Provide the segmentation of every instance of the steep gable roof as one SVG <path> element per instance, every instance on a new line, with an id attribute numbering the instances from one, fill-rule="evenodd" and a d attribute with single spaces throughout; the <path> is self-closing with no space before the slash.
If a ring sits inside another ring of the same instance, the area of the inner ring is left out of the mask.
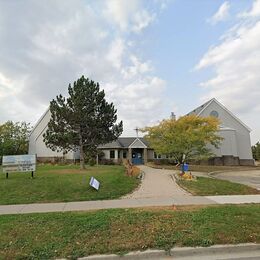
<path id="1" fill-rule="evenodd" d="M 229 110 L 216 99 L 214 98 L 212 98 L 212 99 L 203 104 L 187 114 L 187 115 L 191 115 L 194 114 L 200 116 L 205 109 L 213 102 L 214 102 L 218 105 L 234 118 L 237 121 L 242 125 L 250 132 L 253 130 L 251 129 L 245 124 Z"/>
<path id="2" fill-rule="evenodd" d="M 37 127 L 41 122 L 47 114 L 49 112 L 50 108 L 48 107 L 46 111 L 44 113 L 36 123 L 33 128 L 32 131 L 31 131 L 29 136 L 31 136 L 33 132 L 34 132 Z"/>
<path id="3" fill-rule="evenodd" d="M 199 115 L 202 110 L 204 110 L 205 106 L 206 108 L 208 104 L 212 102 L 210 101 L 214 100 L 212 99 L 208 101 L 196 108 L 187 114 L 185 115 L 194 115 L 192 114 L 196 115 Z"/>

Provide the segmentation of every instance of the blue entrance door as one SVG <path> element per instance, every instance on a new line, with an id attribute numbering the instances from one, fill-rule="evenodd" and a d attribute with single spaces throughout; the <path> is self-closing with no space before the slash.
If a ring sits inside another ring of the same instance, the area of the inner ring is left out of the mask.
<path id="1" fill-rule="evenodd" d="M 139 150 L 133 150 L 132 153 L 132 162 L 134 165 L 143 164 L 143 157 L 142 159 L 143 155 L 141 154 L 143 154 L 141 149 L 137 149 Z"/>

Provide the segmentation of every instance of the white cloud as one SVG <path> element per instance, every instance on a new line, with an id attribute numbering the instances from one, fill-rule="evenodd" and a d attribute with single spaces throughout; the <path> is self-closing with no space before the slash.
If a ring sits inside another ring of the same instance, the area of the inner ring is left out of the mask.
<path id="1" fill-rule="evenodd" d="M 109 50 L 107 56 L 108 61 L 111 62 L 112 65 L 116 67 L 114 68 L 120 69 L 122 65 L 123 55 L 126 49 L 124 41 L 120 38 L 118 38 L 113 41 L 112 42 L 109 48 Z"/>
<path id="2" fill-rule="evenodd" d="M 250 11 L 246 12 L 244 12 L 238 15 L 238 17 L 256 17 L 260 16 L 260 0 L 255 0 L 252 6 Z"/>
<path id="3" fill-rule="evenodd" d="M 138 48 L 138 42 L 134 41 L 124 30 L 141 33 L 143 29 L 151 23 L 155 14 L 142 6 L 142 1 L 93 1 L 91 6 L 87 1 L 77 0 L 36 1 L 27 0 L 22 2 L 0 1 L 0 8 L 0 94 L 1 111 L 0 116 L 0 123 L 9 120 L 19 121 L 24 120 L 34 123 L 46 109 L 51 99 L 61 93 L 66 95 L 68 84 L 71 83 L 83 74 L 100 83 L 105 90 L 110 101 L 114 102 L 118 111 L 119 119 L 123 119 L 125 132 L 130 134 L 132 129 L 137 125 L 141 127 L 151 122 L 155 112 L 158 119 L 161 113 L 164 87 L 166 83 L 155 75 L 153 69 L 151 61 L 145 60 L 132 49 Z M 107 13 L 101 12 L 106 6 L 110 8 L 111 18 L 116 26 L 109 24 L 107 18 Z M 99 9 L 99 16 L 96 15 Z"/>
<path id="4" fill-rule="evenodd" d="M 214 25 L 215 24 L 221 21 L 223 21 L 227 19 L 229 15 L 229 13 L 230 5 L 228 1 L 227 1 L 223 3 L 219 8 L 215 14 L 209 19 L 208 18 L 208 22 L 209 22 Z"/>
<path id="5" fill-rule="evenodd" d="M 156 123 L 160 118 L 162 114 L 163 107 L 162 103 L 164 90 L 165 90 L 166 82 L 158 77 L 152 76 L 143 76 L 141 80 L 137 78 L 123 87 L 115 83 L 107 85 L 105 83 L 105 89 L 110 88 L 109 95 L 109 99 L 114 101 L 114 102 L 118 108 L 119 117 L 126 119 L 124 122 L 125 130 L 124 135 L 131 135 L 134 133 L 133 129 L 137 126 L 142 127 Z"/>
<path id="6" fill-rule="evenodd" d="M 210 67 L 214 67 L 215 75 L 206 81 L 201 83 L 207 93 L 203 98 L 204 100 L 215 97 L 222 102 L 250 126 L 254 125 L 255 127 L 253 134 L 253 142 L 260 138 L 260 121 L 258 121 L 260 109 L 260 76 L 259 72 L 260 66 L 260 20 L 248 21 L 243 18 L 243 23 L 239 20 L 237 24 L 222 37 L 222 41 L 220 44 L 210 48 L 204 55 L 195 67 L 198 70 Z"/>
<path id="7" fill-rule="evenodd" d="M 133 16 L 133 20 L 132 31 L 138 33 L 139 33 L 151 23 L 155 18 L 156 17 L 155 14 L 151 14 L 147 11 L 145 10 L 141 10 L 143 11 L 138 12 Z"/>
<path id="8" fill-rule="evenodd" d="M 152 71 L 153 69 L 150 61 L 143 62 L 138 59 L 139 58 L 134 55 L 130 55 L 129 60 L 130 58 L 131 64 L 131 65 L 122 69 L 121 72 L 125 79 L 129 79 L 133 77 L 138 75 L 142 75 L 145 73 Z"/>
<path id="9" fill-rule="evenodd" d="M 124 0 L 110 0 L 106 2 L 106 7 L 104 13 L 108 21 L 112 22 L 111 21 L 123 31 L 131 31 L 136 33 L 140 33 L 144 29 L 154 20 L 156 16 L 155 13 L 151 13 L 142 6 L 142 1 L 138 0 L 130 0 L 132 1 Z"/>

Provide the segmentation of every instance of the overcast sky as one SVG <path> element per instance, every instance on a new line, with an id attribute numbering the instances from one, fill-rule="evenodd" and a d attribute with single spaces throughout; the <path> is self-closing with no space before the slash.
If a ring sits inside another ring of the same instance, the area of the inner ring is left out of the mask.
<path id="1" fill-rule="evenodd" d="M 124 135 L 135 135 L 133 129 L 156 123 L 163 118 L 169 117 L 171 110 L 179 116 L 188 112 L 214 96 L 253 130 L 251 136 L 253 144 L 260 139 L 260 0 L 232 0 L 228 1 L 218 0 L 104 0 L 22 0 L 0 0 L 0 123 L 10 120 L 35 123 L 48 107 L 50 100 L 60 93 L 66 95 L 68 84 L 83 75 L 99 82 L 110 101 L 114 102 L 118 110 L 119 119 L 124 121 Z"/>

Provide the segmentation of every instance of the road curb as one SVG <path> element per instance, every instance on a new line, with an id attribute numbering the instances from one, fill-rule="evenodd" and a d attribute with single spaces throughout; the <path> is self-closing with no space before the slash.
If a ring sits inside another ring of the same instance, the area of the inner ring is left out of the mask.
<path id="1" fill-rule="evenodd" d="M 163 250 L 148 250 L 144 251 L 137 251 L 131 252 L 125 255 L 118 255 L 114 254 L 106 255 L 96 255 L 80 258 L 77 260 L 101 260 L 105 259 L 114 260 L 122 259 L 123 258 L 125 260 L 144 259 L 154 258 L 161 258 L 166 256 L 166 252 Z"/>
<path id="2" fill-rule="evenodd" d="M 255 250 L 260 250 L 260 244 L 248 243 L 244 243 L 246 244 L 228 245 L 215 245 L 208 247 L 192 247 L 180 248 L 182 247 L 176 248 L 172 248 L 170 251 L 170 255 L 174 257 L 187 257 L 193 255 L 191 256 L 197 255 L 195 256 L 221 253 L 223 254 L 245 252 Z"/>
<path id="3" fill-rule="evenodd" d="M 189 190 L 184 187 L 183 187 L 179 184 L 178 183 L 179 180 L 181 180 L 181 178 L 179 178 L 178 173 L 174 173 L 170 175 L 173 180 L 178 186 L 178 187 L 184 191 L 188 195 L 194 196 Z"/>
<path id="4" fill-rule="evenodd" d="M 109 255 L 93 255 L 77 259 L 80 260 L 101 260 L 105 259 L 114 260 L 123 259 L 128 260 L 158 258 L 156 259 L 172 256 L 170 257 L 177 258 L 193 256 L 204 256 L 220 253 L 222 254 L 235 253 L 256 251 L 260 250 L 260 244 L 250 243 L 244 243 L 246 244 L 226 245 L 216 245 L 208 247 L 179 247 L 173 248 L 169 251 L 159 250 L 151 250 L 151 249 L 144 251 L 137 251 L 131 252 L 125 255 L 107 254 Z"/>

